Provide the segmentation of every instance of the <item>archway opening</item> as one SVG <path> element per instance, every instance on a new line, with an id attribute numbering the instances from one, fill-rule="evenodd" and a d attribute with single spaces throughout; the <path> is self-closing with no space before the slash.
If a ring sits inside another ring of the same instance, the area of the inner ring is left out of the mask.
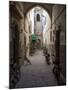
<path id="1" fill-rule="evenodd" d="M 31 53 L 33 53 L 35 49 L 38 50 L 36 49 L 41 49 L 46 46 L 46 44 L 50 43 L 49 42 L 49 38 L 50 39 L 48 34 L 50 33 L 48 32 L 51 26 L 51 19 L 49 13 L 47 11 L 47 9 L 46 11 L 43 7 L 36 5 L 38 6 L 33 7 L 30 9 L 29 10 L 26 15 L 25 22 L 25 31 L 27 32 L 26 36 L 27 40 L 26 43 L 26 47 L 28 47 L 27 54 L 28 57 Z M 38 46 L 39 44 L 39 48 Z"/>

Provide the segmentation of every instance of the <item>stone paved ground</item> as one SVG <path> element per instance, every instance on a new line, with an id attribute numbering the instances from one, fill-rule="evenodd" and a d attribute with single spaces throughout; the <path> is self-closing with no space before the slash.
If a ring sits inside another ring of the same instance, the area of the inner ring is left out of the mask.
<path id="1" fill-rule="evenodd" d="M 50 86 L 56 86 L 57 85 L 57 81 L 56 81 L 55 77 L 52 72 L 52 63 L 51 65 L 47 65 L 45 59 L 44 55 L 43 57 L 43 52 L 41 51 L 37 51 L 34 56 L 29 57 L 30 61 L 31 61 L 32 65 L 28 64 L 23 65 L 21 68 L 21 77 L 18 83 L 17 82 L 16 88 L 26 88 L 24 87 L 28 88 L 31 87 L 35 87 Z"/>

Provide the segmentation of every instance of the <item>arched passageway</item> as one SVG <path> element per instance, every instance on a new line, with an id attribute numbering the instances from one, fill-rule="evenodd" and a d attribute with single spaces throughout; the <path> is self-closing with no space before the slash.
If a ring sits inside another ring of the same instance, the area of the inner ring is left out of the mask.
<path id="1" fill-rule="evenodd" d="M 19 82 L 17 83 L 16 88 L 19 87 L 32 87 L 33 85 L 33 87 L 37 86 L 35 87 L 42 86 L 50 86 L 48 85 L 52 86 L 55 85 L 55 86 L 57 85 L 57 81 L 54 76 L 51 70 L 52 70 L 53 67 L 50 60 L 49 62 L 50 64 L 48 65 L 46 61 L 46 58 L 43 52 L 43 48 L 46 48 L 43 46 L 47 46 L 45 44 L 45 38 L 47 39 L 49 38 L 47 37 L 48 38 L 44 37 L 46 36 L 46 33 L 45 33 L 48 29 L 49 28 L 51 27 L 51 19 L 48 13 L 41 7 L 37 5 L 37 6 L 34 7 L 30 9 L 29 10 L 26 15 L 25 18 L 25 32 L 26 30 L 25 35 L 26 39 L 23 40 L 27 43 L 26 44 L 24 43 L 26 54 L 26 58 L 28 59 L 24 60 L 24 64 L 21 68 L 21 77 Z M 51 77 L 53 78 L 50 78 Z"/>
<path id="2" fill-rule="evenodd" d="M 48 86 L 65 85 L 66 76 L 65 71 L 65 19 L 65 5 L 49 4 L 41 3 L 37 3 L 19 2 L 12 2 L 11 0 L 10 5 L 10 42 L 11 45 L 10 50 L 12 49 L 12 51 L 10 53 L 10 88 L 35 87 L 44 86 Z M 54 67 L 52 66 L 59 67 L 55 69 L 57 71 L 54 77 L 54 73 L 52 71 Z M 15 29 L 16 34 L 14 32 L 11 34 L 12 31 L 14 31 L 14 27 L 15 25 L 14 20 L 17 24 L 17 25 Z M 15 41 L 13 45 L 13 43 L 14 39 Z M 14 44 L 15 48 L 13 46 Z M 63 41 L 62 39 L 63 36 Z M 62 58 L 63 56 L 63 60 Z M 61 70 L 60 68 L 61 66 Z M 62 76 L 64 77 L 61 77 Z"/>
<path id="3" fill-rule="evenodd" d="M 39 47 L 40 49 L 45 47 L 46 45 L 44 44 L 49 44 L 49 35 L 48 35 L 51 30 L 51 19 L 49 13 L 43 8 L 39 5 L 35 5 L 37 6 L 31 7 L 31 9 L 29 9 L 29 13 L 28 11 L 25 17 L 25 29 L 26 33 L 25 31 L 26 35 L 25 33 L 27 39 L 26 43 L 26 47 L 28 47 L 28 51 L 27 49 L 28 52 L 26 53 L 33 52 L 30 50 L 34 47 L 33 46 L 30 45 L 33 45 L 35 42 L 34 48 L 35 47 L 36 49 L 39 43 Z M 47 43 L 45 42 L 47 39 L 48 42 Z"/>

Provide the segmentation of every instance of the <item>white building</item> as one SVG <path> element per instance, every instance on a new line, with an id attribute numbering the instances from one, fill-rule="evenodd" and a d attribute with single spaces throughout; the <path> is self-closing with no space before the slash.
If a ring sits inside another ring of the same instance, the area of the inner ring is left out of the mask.
<path id="1" fill-rule="evenodd" d="M 43 23 L 44 19 L 43 14 L 43 9 L 39 7 L 36 7 L 34 10 L 34 32 L 38 37 L 39 41 L 40 39 L 41 48 L 43 44 L 43 30 L 44 26 L 43 28 L 44 22 Z"/>

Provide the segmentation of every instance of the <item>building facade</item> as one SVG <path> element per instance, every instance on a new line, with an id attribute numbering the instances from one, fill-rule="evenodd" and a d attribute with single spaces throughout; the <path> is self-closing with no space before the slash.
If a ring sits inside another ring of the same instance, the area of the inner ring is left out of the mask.
<path id="1" fill-rule="evenodd" d="M 34 10 L 34 32 L 37 36 L 39 41 L 40 41 L 40 45 L 39 43 L 41 49 L 43 46 L 43 20 L 42 22 L 43 17 L 42 16 L 43 12 L 42 8 L 38 7 L 37 6 Z"/>

